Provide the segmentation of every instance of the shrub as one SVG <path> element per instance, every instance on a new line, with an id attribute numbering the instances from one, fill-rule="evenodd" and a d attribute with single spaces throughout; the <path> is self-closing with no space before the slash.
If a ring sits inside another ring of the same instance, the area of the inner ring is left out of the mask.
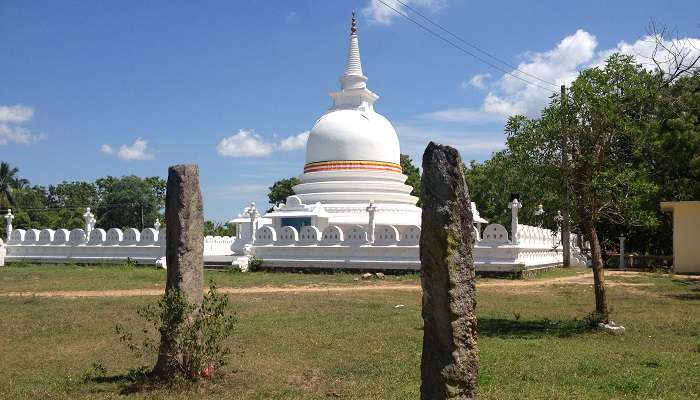
<path id="1" fill-rule="evenodd" d="M 157 355 L 162 347 L 171 363 L 167 369 L 173 374 L 165 379 L 184 378 L 195 381 L 201 378 L 210 378 L 218 369 L 226 364 L 226 357 L 231 351 L 224 342 L 233 332 L 236 317 L 229 311 L 229 298 L 219 293 L 213 283 L 204 298 L 202 306 L 198 311 L 194 305 L 189 303 L 182 292 L 176 289 L 168 289 L 158 303 L 140 308 L 137 312 L 145 321 L 147 326 L 141 331 L 144 335 L 140 341 L 135 339 L 132 333 L 117 325 L 116 330 L 121 340 L 139 357 L 150 355 Z"/>
<path id="2" fill-rule="evenodd" d="M 262 264 L 262 259 L 260 259 L 254 256 L 251 256 L 248 261 L 248 272 L 254 272 L 259 270 Z"/>

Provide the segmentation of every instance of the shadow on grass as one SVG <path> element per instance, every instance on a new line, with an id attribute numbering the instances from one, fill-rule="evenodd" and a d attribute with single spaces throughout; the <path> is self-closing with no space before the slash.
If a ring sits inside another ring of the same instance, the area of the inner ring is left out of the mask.
<path id="1" fill-rule="evenodd" d="M 537 320 L 503 319 L 501 318 L 479 318 L 478 323 L 479 336 L 486 337 L 515 338 L 536 338 L 556 336 L 557 337 L 569 337 L 595 330 L 596 325 L 590 318 L 566 320 L 553 320 L 545 318 Z"/>
<path id="2" fill-rule="evenodd" d="M 177 383 L 163 381 L 153 377 L 144 377 L 136 378 L 132 375 L 128 374 L 121 374 L 123 375 L 101 376 L 90 377 L 84 380 L 84 383 L 99 384 L 116 384 L 120 395 L 128 395 L 145 392 L 176 388 L 182 385 L 181 381 Z M 105 391 L 113 391 L 110 389 L 105 389 Z"/>
<path id="3" fill-rule="evenodd" d="M 700 289 L 691 289 L 691 292 L 672 294 L 666 296 L 677 300 L 692 301 L 700 301 Z"/>
<path id="4" fill-rule="evenodd" d="M 681 285 L 687 288 L 688 292 L 668 294 L 665 296 L 677 300 L 692 301 L 700 301 L 700 281 L 683 279 L 673 279 L 673 283 Z"/>

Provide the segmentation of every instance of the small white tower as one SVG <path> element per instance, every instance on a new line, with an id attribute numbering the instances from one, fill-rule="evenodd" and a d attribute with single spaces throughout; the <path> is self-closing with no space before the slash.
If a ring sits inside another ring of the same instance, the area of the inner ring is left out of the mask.
<path id="1" fill-rule="evenodd" d="M 6 228 L 7 241 L 9 242 L 9 240 L 11 233 L 13 229 L 13 225 L 12 225 L 14 218 L 14 216 L 11 209 L 8 209 L 7 213 L 4 218 L 5 218 Z"/>

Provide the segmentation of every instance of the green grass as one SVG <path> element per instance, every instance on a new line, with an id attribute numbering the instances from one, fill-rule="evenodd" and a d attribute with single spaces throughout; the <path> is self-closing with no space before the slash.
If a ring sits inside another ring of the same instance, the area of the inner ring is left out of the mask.
<path id="1" fill-rule="evenodd" d="M 126 395 L 130 387 L 124 376 L 132 367 L 153 364 L 153 359 L 137 359 L 119 342 L 113 328 L 117 321 L 135 329 L 141 326 L 135 309 L 156 299 L 147 297 L 75 299 L 25 297 L 0 299 L 0 361 L 0 398 L 55 399 L 93 398 L 106 399 L 187 399 L 191 398 L 266 399 L 418 399 L 420 354 L 422 337 L 421 301 L 419 292 L 393 291 L 367 292 L 286 293 L 231 296 L 239 320 L 231 341 L 234 350 L 222 380 L 190 387 L 143 390 Z M 580 321 L 592 308 L 592 291 L 587 285 L 566 285 L 523 287 L 486 287 L 477 290 L 481 357 L 479 399 L 700 399 L 700 286 L 658 275 L 633 279 L 651 286 L 609 287 L 609 298 L 614 320 L 628 327 L 625 336 L 614 336 L 584 329 Z M 357 282 L 345 277 L 303 275 L 302 282 Z M 295 274 L 271 275 L 282 284 L 296 283 Z M 63 283 L 80 287 L 84 275 L 75 275 Z M 89 373 L 94 362 L 103 365 L 107 372 Z M 3 279 L 3 291 L 23 282 Z M 266 276 L 249 278 L 255 285 Z M 243 279 L 241 274 L 231 274 L 231 279 Z"/>
<path id="2" fill-rule="evenodd" d="M 163 288 L 166 274 L 165 270 L 149 266 L 107 265 L 56 265 L 14 264 L 0 269 L 0 292 L 20 291 L 101 290 Z M 213 281 L 220 286 L 236 287 L 269 286 L 343 285 L 356 284 L 360 274 L 345 273 L 321 274 L 283 273 L 272 272 L 234 273 L 223 270 L 206 270 L 204 276 L 205 282 Z M 419 283 L 419 277 L 416 273 L 405 275 L 387 275 L 384 280 L 373 279 L 364 284 L 379 283 Z"/>

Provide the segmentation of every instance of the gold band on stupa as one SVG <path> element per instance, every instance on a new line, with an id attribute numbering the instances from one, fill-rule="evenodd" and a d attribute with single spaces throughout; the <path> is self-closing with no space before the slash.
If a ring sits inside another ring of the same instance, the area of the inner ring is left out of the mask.
<path id="1" fill-rule="evenodd" d="M 356 160 L 343 160 L 341 161 L 326 161 L 309 163 L 304 166 L 304 173 L 329 171 L 348 170 L 381 171 L 403 173 L 400 165 L 395 163 L 378 161 Z"/>

